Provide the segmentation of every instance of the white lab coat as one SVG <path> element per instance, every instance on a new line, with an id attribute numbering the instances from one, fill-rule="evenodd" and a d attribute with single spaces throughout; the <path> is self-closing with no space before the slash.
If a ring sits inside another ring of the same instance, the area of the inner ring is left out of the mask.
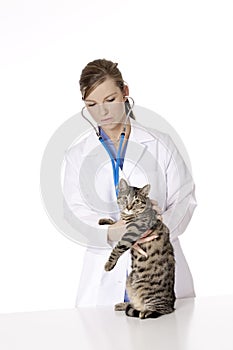
<path id="1" fill-rule="evenodd" d="M 109 217 L 115 220 L 119 220 L 119 212 L 116 201 L 111 162 L 109 156 L 104 148 L 100 143 L 93 130 L 89 130 L 77 143 L 66 152 L 65 158 L 66 162 L 63 191 L 65 200 L 71 212 L 78 218 L 84 243 L 88 245 L 85 253 L 76 302 L 76 306 L 86 306 L 111 305 L 124 300 L 126 273 L 130 271 L 130 255 L 128 250 L 121 256 L 117 264 L 111 272 L 105 272 L 104 267 L 113 245 L 108 242 L 107 237 L 108 226 L 98 226 L 98 219 L 105 217 Z M 195 296 L 192 277 L 180 245 L 178 237 L 186 228 L 190 220 L 196 205 L 194 190 L 195 187 L 190 173 L 172 140 L 168 135 L 155 130 L 145 128 L 137 122 L 130 119 L 131 125 L 131 131 L 125 156 L 123 170 L 119 172 L 119 177 L 124 178 L 133 186 L 141 187 L 148 183 L 151 183 L 150 198 L 157 201 L 162 211 L 163 220 L 170 230 L 170 237 L 174 248 L 176 264 L 175 292 L 177 298 L 190 297 Z M 70 214 L 66 208 L 64 213 L 67 220 L 70 220 Z"/>

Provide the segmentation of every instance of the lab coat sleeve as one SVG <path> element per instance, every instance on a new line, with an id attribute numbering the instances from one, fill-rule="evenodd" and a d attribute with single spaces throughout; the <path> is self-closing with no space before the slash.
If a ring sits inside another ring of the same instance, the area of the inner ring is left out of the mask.
<path id="1" fill-rule="evenodd" d="M 65 167 L 63 187 L 63 208 L 64 216 L 67 222 L 79 232 L 83 238 L 83 242 L 79 243 L 94 247 L 105 248 L 111 248 L 111 244 L 108 240 L 107 236 L 108 232 L 108 225 L 103 226 L 98 224 L 99 219 L 104 216 L 88 207 L 88 206 L 80 192 L 79 183 L 79 171 L 82 159 L 81 154 L 76 154 L 74 157 L 74 152 L 71 150 L 65 152 Z"/>
<path id="2" fill-rule="evenodd" d="M 192 215 L 197 204 L 195 196 L 195 186 L 193 181 L 192 176 L 188 168 L 173 142 L 169 136 L 168 141 L 168 150 L 166 160 L 166 165 L 165 169 L 166 177 L 167 190 L 166 197 L 166 206 L 165 210 L 162 215 L 164 223 L 167 225 L 170 231 L 170 235 L 171 241 L 176 240 L 178 236 L 184 232 L 188 224 L 191 219 Z"/>

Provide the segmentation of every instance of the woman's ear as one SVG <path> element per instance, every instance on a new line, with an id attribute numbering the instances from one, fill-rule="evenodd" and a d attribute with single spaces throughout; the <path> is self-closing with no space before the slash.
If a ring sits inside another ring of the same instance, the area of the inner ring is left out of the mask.
<path id="1" fill-rule="evenodd" d="M 128 97 L 129 95 L 129 89 L 127 85 L 124 85 L 124 90 L 123 93 L 125 99 L 127 95 Z"/>

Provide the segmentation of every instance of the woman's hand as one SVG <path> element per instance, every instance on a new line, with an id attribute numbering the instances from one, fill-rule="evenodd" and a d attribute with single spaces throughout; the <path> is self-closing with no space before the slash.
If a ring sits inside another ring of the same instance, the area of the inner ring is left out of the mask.
<path id="1" fill-rule="evenodd" d="M 152 205 L 152 209 L 156 211 L 157 213 L 157 218 L 162 221 L 163 221 L 162 216 L 162 214 L 161 216 L 162 212 L 160 208 L 158 206 L 158 202 L 154 200 L 151 200 Z"/>
<path id="2" fill-rule="evenodd" d="M 124 220 L 120 220 L 115 223 L 109 226 L 108 231 L 108 240 L 112 242 L 114 242 L 119 241 L 124 234 L 125 234 L 126 230 L 126 222 Z"/>
<path id="3" fill-rule="evenodd" d="M 109 226 L 108 231 L 108 240 L 112 242 L 115 242 L 120 240 L 125 233 L 126 231 L 126 223 L 124 220 L 120 220 L 115 223 Z M 157 201 L 151 199 L 152 207 L 157 213 L 157 217 L 162 221 L 161 210 L 158 206 L 158 205 Z M 145 240 L 145 242 L 149 239 L 147 238 L 145 239 L 145 238 L 149 233 L 150 230 L 149 230 L 145 232 L 143 236 L 139 238 L 140 242 L 139 241 L 135 243 L 144 243 Z"/>

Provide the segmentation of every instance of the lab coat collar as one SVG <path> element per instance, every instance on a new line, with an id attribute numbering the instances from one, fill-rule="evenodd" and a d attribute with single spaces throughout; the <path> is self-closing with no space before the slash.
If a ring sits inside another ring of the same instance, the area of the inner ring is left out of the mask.
<path id="1" fill-rule="evenodd" d="M 125 155 L 123 170 L 119 169 L 119 178 L 125 178 L 130 184 L 131 180 L 131 176 L 134 174 L 137 167 L 147 153 L 148 143 L 155 140 L 155 136 L 148 130 L 139 123 L 132 119 L 130 119 L 131 126 L 131 130 Z M 83 157 L 89 158 L 93 165 L 96 164 L 96 166 L 102 162 L 103 162 L 103 154 L 106 159 L 110 159 L 105 149 L 104 149 L 94 131 L 92 131 L 89 136 L 86 140 L 85 146 L 83 150 Z"/>
<path id="2" fill-rule="evenodd" d="M 122 176 L 130 182 L 131 175 L 133 175 L 137 166 L 140 161 L 145 156 L 149 142 L 156 140 L 151 133 L 144 127 L 139 123 L 132 119 L 130 119 L 131 125 L 131 130 L 126 151 L 124 164 L 122 174 Z"/>
<path id="3" fill-rule="evenodd" d="M 155 140 L 155 137 L 142 125 L 136 121 L 132 119 L 130 119 L 131 127 L 131 134 L 130 132 L 129 140 L 137 142 L 143 144 Z"/>
<path id="4" fill-rule="evenodd" d="M 127 149 L 132 141 L 141 144 L 145 146 L 147 142 L 150 142 L 155 140 L 155 138 L 146 128 L 136 121 L 130 118 L 131 127 L 131 131 L 129 137 L 129 143 Z M 98 146 L 100 145 L 100 141 L 98 139 L 94 130 L 92 130 L 86 140 L 85 145 L 83 151 L 83 155 L 84 157 L 90 155 L 90 151 L 92 151 L 90 156 L 93 156 L 98 153 Z M 140 158 L 141 154 L 137 156 Z"/>

